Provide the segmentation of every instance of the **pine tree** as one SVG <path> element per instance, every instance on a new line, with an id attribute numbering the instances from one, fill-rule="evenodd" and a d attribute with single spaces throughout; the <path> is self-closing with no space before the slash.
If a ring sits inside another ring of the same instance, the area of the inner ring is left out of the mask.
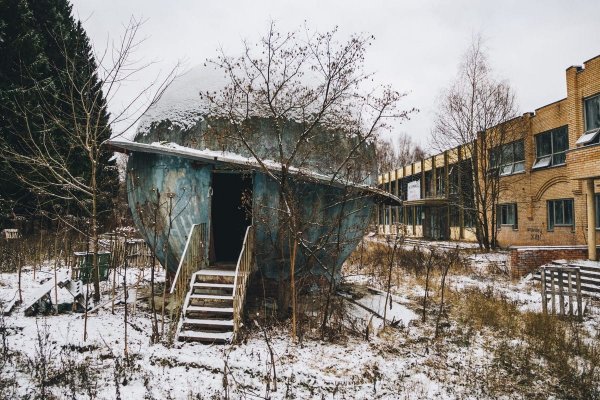
<path id="1" fill-rule="evenodd" d="M 14 40 L 4 41 L 0 43 L 9 49 L 12 76 L 5 81 L 16 89 L 4 91 L 4 99 L 16 109 L 10 123 L 2 125 L 2 135 L 10 147 L 16 151 L 26 153 L 31 150 L 32 143 L 21 144 L 15 141 L 16 133 L 28 129 L 32 134 L 29 139 L 36 140 L 36 132 L 45 132 L 52 145 L 47 148 L 68 164 L 70 174 L 84 182 L 91 182 L 91 163 L 97 162 L 94 180 L 98 182 L 98 214 L 108 216 L 112 198 L 118 185 L 118 178 L 115 166 L 109 164 L 110 152 L 101 148 L 92 149 L 100 155 L 91 158 L 78 145 L 77 131 L 89 125 L 91 120 L 95 130 L 93 139 L 96 146 L 110 137 L 109 117 L 97 73 L 97 66 L 89 40 L 80 22 L 72 18 L 72 6 L 65 0 L 0 0 L 11 4 L 11 10 L 2 21 L 7 33 L 13 36 L 28 38 L 35 44 L 25 58 L 20 52 L 21 44 Z M 89 217 L 89 204 L 69 201 L 69 196 L 62 196 L 58 193 L 51 197 L 37 189 L 36 198 L 30 197 L 26 202 L 30 209 L 36 204 L 42 204 L 45 212 L 60 210 L 61 214 L 70 213 Z M 20 168 L 30 181 L 42 181 L 46 178 L 35 179 L 40 170 L 23 164 Z M 30 68 L 18 70 L 17 66 L 24 62 L 33 64 L 30 58 L 37 60 L 36 69 Z M 14 95 L 18 91 L 30 94 L 28 103 L 22 96 Z M 24 125 L 33 119 L 34 125 Z M 45 202 L 50 199 L 51 205 Z"/>
<path id="2" fill-rule="evenodd" d="M 18 151 L 23 146 L 20 140 L 27 127 L 26 122 L 33 126 L 40 126 L 39 113 L 39 92 L 35 86 L 47 82 L 50 75 L 50 66 L 44 52 L 42 39 L 34 27 L 34 17 L 28 5 L 26 0 L 0 0 L 0 55 L 0 124 L 0 140 L 10 144 L 10 147 Z M 16 209 L 18 213 L 32 212 L 36 207 L 36 199 L 31 195 L 29 190 L 21 184 L 7 164 L 7 160 L 1 159 L 0 188 L 0 211 L 4 217 L 9 210 Z M 27 121 L 21 116 L 24 109 L 28 110 L 29 117 Z M 1 223 L 4 218 L 0 218 Z"/>

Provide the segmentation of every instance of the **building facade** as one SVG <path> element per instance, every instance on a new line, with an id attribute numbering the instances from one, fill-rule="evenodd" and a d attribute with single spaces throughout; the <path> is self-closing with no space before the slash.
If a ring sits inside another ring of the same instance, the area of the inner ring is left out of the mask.
<path id="1" fill-rule="evenodd" d="M 516 140 L 507 142 L 498 148 L 488 149 L 486 169 L 495 169 L 500 176 L 498 204 L 494 211 L 497 242 L 502 247 L 541 247 L 570 250 L 579 249 L 583 258 L 596 259 L 600 235 L 595 235 L 600 225 L 600 55 L 579 66 L 569 67 L 566 71 L 567 94 L 565 98 L 539 108 L 518 118 L 519 129 L 523 132 Z M 469 146 L 461 146 L 379 176 L 379 184 L 386 190 L 399 196 L 404 202 L 402 207 L 379 207 L 378 227 L 380 234 L 391 233 L 400 226 L 405 228 L 407 235 L 432 239 L 476 241 L 473 217 L 468 204 L 473 201 L 473 172 L 467 166 L 480 164 L 470 162 Z"/>

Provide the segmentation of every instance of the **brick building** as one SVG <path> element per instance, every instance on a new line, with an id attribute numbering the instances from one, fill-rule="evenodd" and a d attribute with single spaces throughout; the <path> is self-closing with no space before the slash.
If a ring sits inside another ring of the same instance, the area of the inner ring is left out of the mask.
<path id="1" fill-rule="evenodd" d="M 499 246 L 519 249 L 522 260 L 512 260 L 517 264 L 528 258 L 584 258 L 597 259 L 597 246 L 600 242 L 600 235 L 595 234 L 600 225 L 600 55 L 579 66 L 569 67 L 566 71 L 567 94 L 565 98 L 539 108 L 518 118 L 520 137 L 495 149 L 488 149 L 489 165 L 485 168 L 498 168 L 501 190 L 495 211 L 497 215 L 495 227 Z M 396 194 L 404 200 L 403 207 L 379 207 L 378 228 L 381 234 L 392 232 L 398 226 L 404 226 L 408 235 L 433 239 L 476 241 L 474 222 L 468 204 L 473 199 L 471 162 L 468 146 L 461 146 L 379 176 L 379 184 L 386 190 Z M 496 154 L 504 154 L 499 162 Z"/>

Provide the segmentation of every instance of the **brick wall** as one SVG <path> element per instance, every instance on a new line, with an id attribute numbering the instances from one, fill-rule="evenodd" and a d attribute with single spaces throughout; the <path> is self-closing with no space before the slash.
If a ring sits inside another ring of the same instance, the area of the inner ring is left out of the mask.
<path id="1" fill-rule="evenodd" d="M 543 265 L 551 262 L 554 260 L 580 260 L 587 259 L 587 246 L 575 246 L 573 247 L 558 247 L 554 248 L 550 247 L 516 247 L 509 249 L 509 268 L 513 277 L 521 277 Z"/>

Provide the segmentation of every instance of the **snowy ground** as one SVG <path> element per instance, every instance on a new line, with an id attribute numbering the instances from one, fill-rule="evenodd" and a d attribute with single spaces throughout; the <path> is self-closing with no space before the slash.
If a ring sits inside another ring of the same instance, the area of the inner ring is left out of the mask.
<path id="1" fill-rule="evenodd" d="M 252 331 L 242 344 L 222 346 L 181 343 L 173 345 L 149 343 L 151 328 L 149 311 L 141 300 L 136 309 L 130 303 L 127 344 L 130 363 L 124 361 L 124 305 L 117 293 L 115 313 L 111 313 L 110 283 L 104 284 L 106 306 L 89 315 L 87 340 L 83 340 L 84 321 L 81 314 L 69 313 L 44 317 L 25 317 L 19 305 L 4 320 L 7 347 L 11 356 L 0 363 L 1 394 L 7 398 L 36 397 L 41 389 L 35 383 L 40 370 L 34 364 L 44 355 L 48 360 L 47 375 L 51 377 L 55 371 L 71 371 L 77 378 L 48 379 L 51 393 L 58 398 L 81 398 L 113 399 L 118 398 L 186 399 L 191 398 L 265 398 L 332 399 L 357 398 L 408 399 L 523 398 L 519 393 L 497 396 L 482 386 L 494 358 L 490 338 L 481 333 L 468 334 L 468 345 L 458 333 L 461 328 L 452 321 L 444 328 L 450 333 L 440 340 L 433 340 L 433 324 L 420 322 L 422 286 L 408 275 L 393 287 L 392 306 L 384 312 L 386 294 L 376 288 L 361 288 L 366 294 L 348 305 L 348 320 L 358 332 L 370 324 L 371 330 L 369 337 L 349 333 L 341 342 L 327 343 L 314 339 L 306 339 L 300 344 L 291 343 L 286 325 L 269 329 L 269 338 L 274 354 L 274 369 L 265 337 L 258 330 Z M 485 276 L 477 270 L 483 256 L 474 256 L 474 272 L 449 275 L 449 290 L 459 292 L 468 288 L 489 289 L 511 300 L 523 311 L 538 311 L 542 307 L 536 286 L 529 280 L 514 282 L 498 276 Z M 40 282 L 54 275 L 49 265 L 34 277 L 30 269 L 23 273 L 22 282 L 26 298 L 40 286 Z M 0 299 L 7 302 L 15 295 L 17 274 L 0 274 Z M 600 314 L 592 312 L 586 319 L 585 326 L 592 333 L 599 330 Z M 370 318 L 366 308 L 386 316 L 388 320 L 401 321 L 393 328 L 383 328 L 383 320 L 377 316 Z M 138 270 L 129 270 L 128 282 L 147 283 L 148 273 L 142 278 Z M 353 284 L 379 286 L 368 276 L 353 276 Z M 61 290 L 58 301 L 70 301 L 69 293 Z M 502 255 L 491 256 L 493 262 L 502 261 Z"/>

